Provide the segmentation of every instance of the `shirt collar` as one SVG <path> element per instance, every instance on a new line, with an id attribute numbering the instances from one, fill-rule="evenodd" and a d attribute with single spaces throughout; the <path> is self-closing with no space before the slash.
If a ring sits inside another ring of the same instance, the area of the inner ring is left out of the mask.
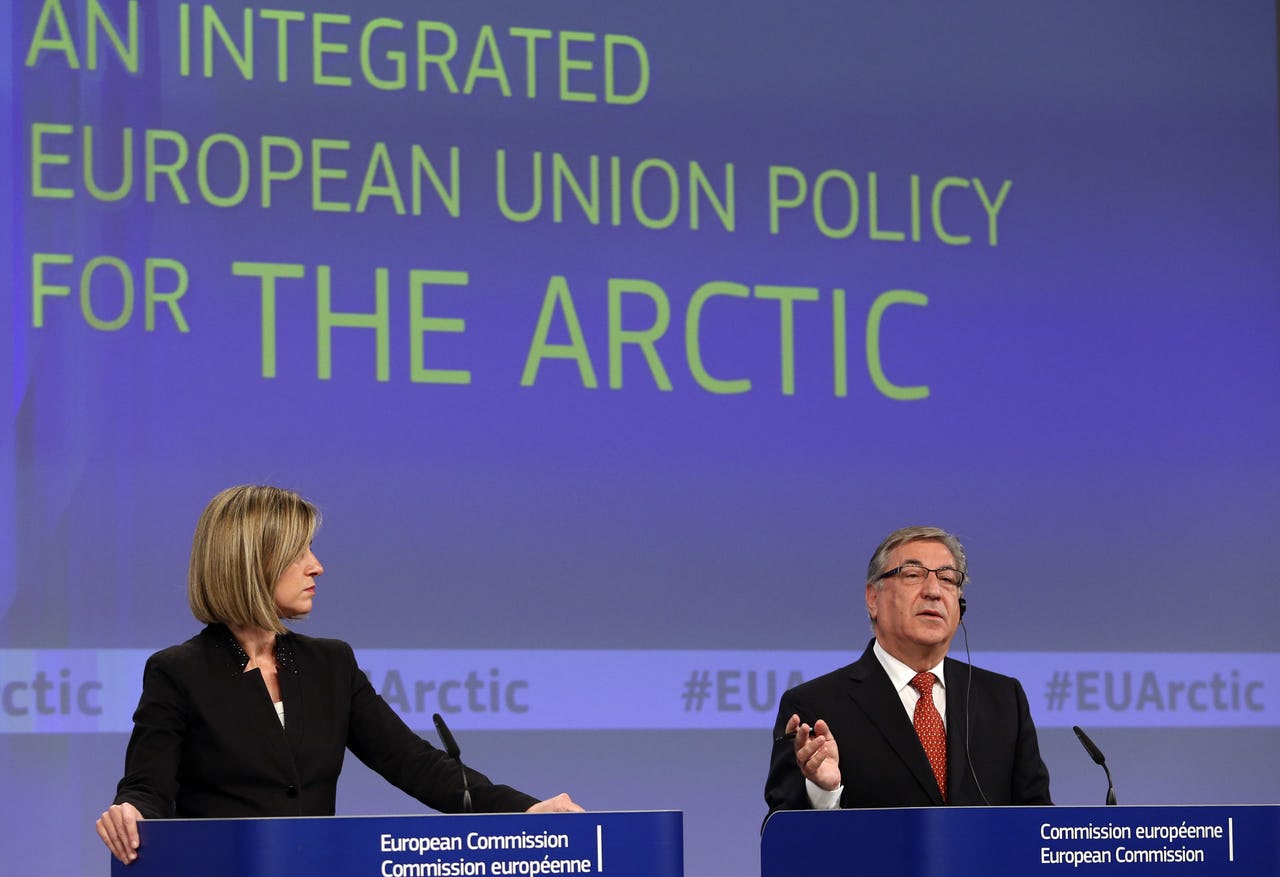
<path id="1" fill-rule="evenodd" d="M 896 691 L 900 692 L 909 686 L 917 671 L 895 658 L 884 649 L 877 639 L 872 650 L 887 674 Z M 943 669 L 946 657 L 928 671 L 933 673 L 941 686 L 945 689 L 946 685 Z"/>

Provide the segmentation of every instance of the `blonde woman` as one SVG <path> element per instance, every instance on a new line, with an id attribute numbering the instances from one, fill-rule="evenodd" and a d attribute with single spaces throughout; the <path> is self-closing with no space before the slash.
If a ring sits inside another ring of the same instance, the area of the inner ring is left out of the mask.
<path id="1" fill-rule="evenodd" d="M 458 765 L 415 734 L 373 688 L 345 641 L 308 637 L 289 630 L 282 620 L 307 616 L 316 598 L 316 579 L 325 571 L 310 545 L 320 520 L 317 508 L 296 493 L 271 486 L 238 486 L 222 491 L 207 505 L 196 526 L 189 569 L 188 594 L 192 613 L 207 626 L 188 641 L 156 653 L 147 660 L 141 696 L 115 801 L 96 822 L 96 831 L 115 857 L 126 864 L 138 857 L 138 821 L 145 818 L 299 816 L 332 815 L 344 753 L 347 749 L 393 784 L 434 809 L 450 812 L 461 808 L 463 786 Z M 546 812 L 582 810 L 565 793 L 542 801 L 467 769 L 473 809 L 480 812 Z"/>

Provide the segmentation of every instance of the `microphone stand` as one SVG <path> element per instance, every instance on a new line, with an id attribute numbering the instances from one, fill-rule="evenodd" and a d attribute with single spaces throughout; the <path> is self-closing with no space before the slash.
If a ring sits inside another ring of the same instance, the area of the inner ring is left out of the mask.
<path id="1" fill-rule="evenodd" d="M 458 765 L 461 775 L 463 788 L 462 797 L 462 813 L 473 813 L 472 801 L 466 769 L 460 758 L 460 748 L 446 724 L 444 718 L 438 713 L 434 713 L 433 718 L 438 734 L 447 753 Z"/>
<path id="2" fill-rule="evenodd" d="M 1100 750 L 1079 726 L 1073 726 L 1074 732 L 1094 762 L 1103 768 L 1107 779 L 1108 785 L 1105 801 L 1106 805 L 1116 805 L 1117 801 L 1112 779 L 1103 754 Z"/>

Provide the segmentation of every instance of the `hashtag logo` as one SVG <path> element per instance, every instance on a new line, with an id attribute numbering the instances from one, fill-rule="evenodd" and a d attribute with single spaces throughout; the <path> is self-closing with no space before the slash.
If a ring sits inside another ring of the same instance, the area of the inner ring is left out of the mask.
<path id="1" fill-rule="evenodd" d="M 1072 682 L 1070 673 L 1066 671 L 1055 671 L 1047 685 L 1045 694 L 1048 711 L 1061 710 L 1065 705 L 1071 690 Z"/>
<path id="2" fill-rule="evenodd" d="M 695 669 L 683 686 L 683 699 L 686 712 L 693 711 L 701 711 L 704 703 L 710 696 L 712 686 L 710 672 L 706 670 L 700 670 Z"/>

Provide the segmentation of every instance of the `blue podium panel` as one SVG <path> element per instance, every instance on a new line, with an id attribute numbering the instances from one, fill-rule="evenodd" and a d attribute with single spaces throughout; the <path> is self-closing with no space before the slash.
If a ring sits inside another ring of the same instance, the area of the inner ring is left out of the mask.
<path id="1" fill-rule="evenodd" d="M 112 859 L 112 877 L 339 877 L 476 877 L 480 875 L 532 875 L 603 874 L 612 877 L 683 877 L 682 813 L 675 811 L 537 815 L 513 814 L 233 819 L 148 820 L 140 824 L 140 857 L 128 867 Z"/>
<path id="2" fill-rule="evenodd" d="M 1042 807 L 953 807 L 778 812 L 766 822 L 761 843 L 761 877 L 807 874 L 889 877 L 972 877 L 994 875 L 1056 875 L 1064 873 L 1098 875 L 1208 874 L 1247 877 L 1277 877 L 1280 873 L 1280 805 L 1242 806 Z"/>

